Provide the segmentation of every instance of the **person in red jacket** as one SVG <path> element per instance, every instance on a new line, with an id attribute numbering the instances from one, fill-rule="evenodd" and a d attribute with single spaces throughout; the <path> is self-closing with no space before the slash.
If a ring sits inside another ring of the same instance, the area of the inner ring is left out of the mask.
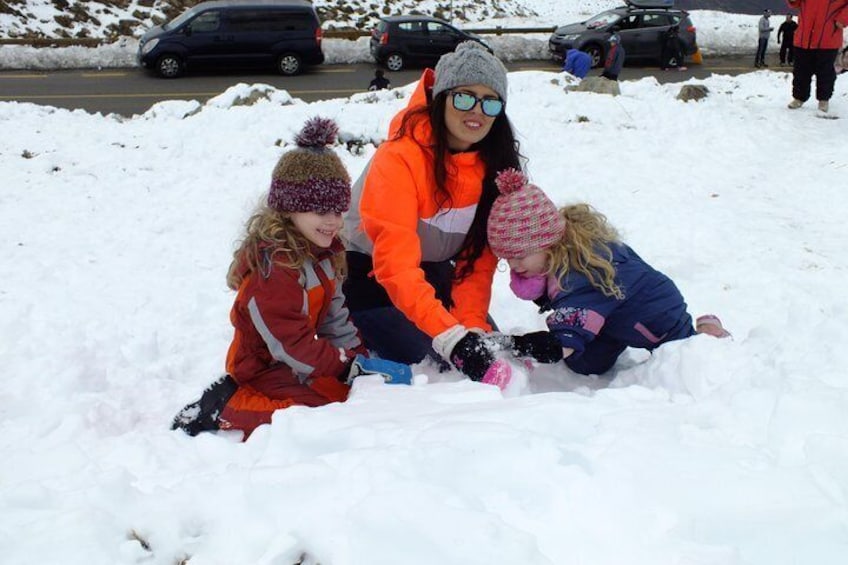
<path id="1" fill-rule="evenodd" d="M 799 10 L 799 25 L 794 38 L 794 54 L 792 100 L 788 106 L 791 110 L 799 108 L 810 98 L 812 77 L 816 76 L 816 96 L 819 112 L 829 112 L 829 101 L 833 93 L 836 74 L 834 67 L 834 61 L 843 41 L 843 30 L 848 23 L 848 0 L 786 0 L 790 8 Z"/>
<path id="2" fill-rule="evenodd" d="M 207 389 L 199 401 L 186 406 L 175 419 L 171 428 L 181 428 L 192 436 L 203 430 L 231 429 L 243 431 L 245 440 L 260 424 L 270 423 L 272 412 L 294 405 L 319 406 L 347 399 L 349 379 L 365 372 L 376 373 L 408 384 L 411 374 L 408 367 L 364 358 L 367 353 L 356 328 L 352 325 L 338 279 L 345 268 L 344 248 L 337 235 L 342 227 L 342 213 L 348 210 L 351 198 L 350 177 L 338 156 L 327 146 L 335 142 L 338 128 L 332 120 L 313 117 L 296 137 L 297 147 L 285 153 L 275 167 L 267 201 L 247 222 L 246 235 L 235 253 L 226 279 L 229 287 L 238 292 L 230 316 L 235 332 L 226 360 L 227 374 Z"/>
<path id="3" fill-rule="evenodd" d="M 385 359 L 416 364 L 429 355 L 439 361 L 448 360 L 473 380 L 482 380 L 493 363 L 492 353 L 482 345 L 484 334 L 494 329 L 488 315 L 493 278 L 497 262 L 485 238 L 488 215 L 498 191 L 493 180 L 500 169 L 521 166 L 517 140 L 505 111 L 507 102 L 507 74 L 504 65 L 481 44 L 468 40 L 440 58 L 434 70 L 426 68 L 406 109 L 393 118 L 387 142 L 382 143 L 354 187 L 354 204 L 346 219 L 349 273 L 344 286 L 352 317 L 369 348 Z"/>

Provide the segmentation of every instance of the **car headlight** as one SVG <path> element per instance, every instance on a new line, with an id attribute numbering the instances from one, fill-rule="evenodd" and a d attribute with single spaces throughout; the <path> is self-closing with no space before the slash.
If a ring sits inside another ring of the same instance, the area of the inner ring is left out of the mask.
<path id="1" fill-rule="evenodd" d="M 562 36 L 562 39 L 572 41 L 578 39 L 580 36 L 580 34 L 568 34 Z"/>
<path id="2" fill-rule="evenodd" d="M 143 44 L 140 51 L 142 55 L 149 53 L 154 47 L 158 44 L 159 40 L 158 38 L 154 38 Z"/>

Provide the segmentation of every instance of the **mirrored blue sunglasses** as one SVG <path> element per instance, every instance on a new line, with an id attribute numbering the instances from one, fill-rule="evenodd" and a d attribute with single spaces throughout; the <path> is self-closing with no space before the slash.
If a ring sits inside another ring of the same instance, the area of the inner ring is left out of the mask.
<path id="1" fill-rule="evenodd" d="M 482 113 L 490 117 L 496 117 L 504 110 L 504 101 L 498 98 L 479 98 L 472 94 L 467 92 L 451 91 L 452 106 L 457 110 L 465 112 L 472 110 L 480 102 Z"/>

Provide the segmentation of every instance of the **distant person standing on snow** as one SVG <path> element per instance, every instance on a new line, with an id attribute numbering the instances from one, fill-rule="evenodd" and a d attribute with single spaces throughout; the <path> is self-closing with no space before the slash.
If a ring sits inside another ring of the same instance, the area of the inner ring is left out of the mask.
<path id="1" fill-rule="evenodd" d="M 773 30 L 770 23 L 769 18 L 771 14 L 771 10 L 765 9 L 758 23 L 759 39 L 755 62 L 755 67 L 765 67 L 769 66 L 764 62 L 770 34 Z"/>
<path id="2" fill-rule="evenodd" d="M 675 68 L 681 72 L 688 69 L 682 65 L 683 51 L 679 34 L 679 26 L 673 25 L 662 37 L 661 69 L 666 70 Z"/>
<path id="3" fill-rule="evenodd" d="M 619 33 L 620 29 L 616 26 L 611 29 L 611 35 L 608 40 L 610 45 L 605 62 L 604 70 L 601 76 L 610 80 L 617 81 L 624 64 L 625 56 L 625 51 L 621 43 L 621 39 Z"/>
<path id="4" fill-rule="evenodd" d="M 788 106 L 791 110 L 799 108 L 810 98 L 812 76 L 816 75 L 816 95 L 819 111 L 828 113 L 836 76 L 834 62 L 843 42 L 843 30 L 848 23 L 848 0 L 786 0 L 790 8 L 799 10 L 799 28 L 794 37 L 793 99 Z"/>
<path id="5" fill-rule="evenodd" d="M 590 55 L 577 49 L 569 49 L 566 54 L 563 70 L 580 79 L 584 78 L 588 73 L 592 66 L 592 60 Z"/>
<path id="6" fill-rule="evenodd" d="M 779 28 L 777 35 L 777 41 L 780 45 L 779 57 L 781 66 L 787 63 L 791 65 L 794 59 L 793 46 L 795 32 L 799 26 L 794 20 L 792 14 L 789 14 Z"/>

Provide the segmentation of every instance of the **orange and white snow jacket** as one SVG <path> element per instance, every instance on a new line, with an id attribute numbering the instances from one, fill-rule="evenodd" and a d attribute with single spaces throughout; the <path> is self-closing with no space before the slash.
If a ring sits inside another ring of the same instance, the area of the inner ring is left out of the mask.
<path id="1" fill-rule="evenodd" d="M 426 89 L 431 89 L 434 81 L 434 71 L 426 69 L 406 109 L 394 117 L 390 129 L 389 140 L 380 145 L 366 170 L 355 184 L 351 211 L 346 219 L 349 250 L 372 255 L 376 280 L 384 287 L 393 304 L 424 332 L 433 337 L 458 324 L 490 331 L 491 327 L 486 320 L 490 303 L 492 283 L 497 260 L 488 247 L 476 262 L 472 274 L 454 284 L 451 295 L 454 306 L 448 311 L 436 297 L 434 289 L 425 279 L 420 263 L 446 261 L 455 257 L 460 250 L 472 223 L 482 193 L 485 165 L 477 152 L 465 152 L 448 155 L 446 163 L 448 172 L 445 189 L 450 193 L 450 202 L 440 207 L 436 200 L 432 150 L 428 146 L 433 133 L 429 121 L 424 118 L 414 125 L 414 134 L 395 139 L 404 114 L 413 108 L 426 105 Z"/>
<path id="2" fill-rule="evenodd" d="M 313 377 L 338 377 L 344 374 L 355 354 L 364 351 L 358 332 L 350 320 L 341 287 L 336 278 L 332 260 L 334 253 L 344 252 L 341 244 L 337 239 L 332 248 L 318 251 L 316 259 L 306 261 L 300 269 L 296 269 L 266 264 L 262 271 L 248 273 L 241 282 L 230 316 L 235 332 L 227 357 L 227 371 L 240 385 L 249 384 L 256 378 L 272 369 L 283 378 L 295 377 L 301 384 L 307 384 Z"/>

